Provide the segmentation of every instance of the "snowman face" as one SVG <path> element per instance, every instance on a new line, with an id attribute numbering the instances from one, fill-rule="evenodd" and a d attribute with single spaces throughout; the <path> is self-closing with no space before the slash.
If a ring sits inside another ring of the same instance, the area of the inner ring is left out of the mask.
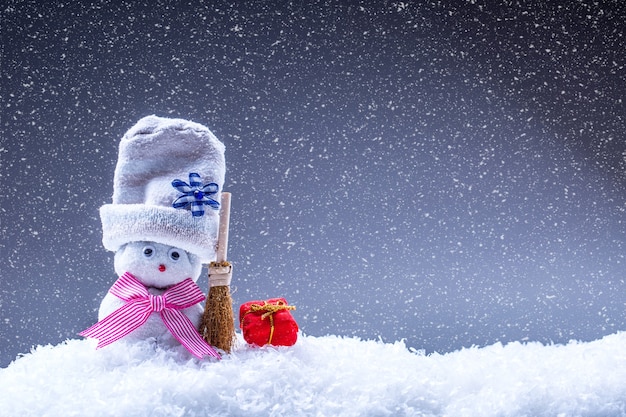
<path id="1" fill-rule="evenodd" d="M 201 272 L 202 265 L 198 257 L 179 248 L 153 242 L 132 242 L 125 245 L 115 253 L 114 263 L 116 273 L 121 276 L 127 271 L 148 287 L 166 288 L 189 278 L 197 280 Z"/>

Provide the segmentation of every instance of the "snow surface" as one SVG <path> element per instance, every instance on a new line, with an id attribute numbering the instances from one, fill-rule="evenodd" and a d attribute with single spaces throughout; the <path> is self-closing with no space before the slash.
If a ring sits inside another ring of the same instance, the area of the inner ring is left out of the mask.
<path id="1" fill-rule="evenodd" d="M 118 342 L 96 352 L 93 340 L 69 340 L 56 346 L 40 346 L 0 370 L 0 416 L 300 416 L 622 416 L 626 415 L 626 333 L 617 333 L 592 342 L 571 342 L 566 345 L 545 345 L 538 343 L 515 343 L 468 348 L 445 354 L 425 354 L 406 347 L 405 342 L 387 343 L 334 336 L 317 337 L 301 336 L 296 345 L 289 348 L 253 348 L 241 343 L 233 353 L 219 362 L 199 361 L 189 357 L 183 349 L 165 351 L 146 343 L 129 344 Z"/>

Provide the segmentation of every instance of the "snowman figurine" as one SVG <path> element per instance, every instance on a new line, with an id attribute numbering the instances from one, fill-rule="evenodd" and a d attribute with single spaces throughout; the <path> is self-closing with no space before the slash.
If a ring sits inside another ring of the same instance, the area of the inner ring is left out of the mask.
<path id="1" fill-rule="evenodd" d="M 181 344 L 196 357 L 219 357 L 215 349 L 206 343 L 199 334 L 199 324 L 204 310 L 200 303 L 206 298 L 196 283 L 203 265 L 215 260 L 219 220 L 219 208 L 225 170 L 224 145 L 203 125 L 184 120 L 148 116 L 140 120 L 122 137 L 114 177 L 113 202 L 100 207 L 104 247 L 114 252 L 114 268 L 119 277 L 113 284 L 101 303 L 96 324 L 79 334 L 99 340 L 98 349 L 121 339 L 132 342 L 147 341 L 165 347 Z"/>

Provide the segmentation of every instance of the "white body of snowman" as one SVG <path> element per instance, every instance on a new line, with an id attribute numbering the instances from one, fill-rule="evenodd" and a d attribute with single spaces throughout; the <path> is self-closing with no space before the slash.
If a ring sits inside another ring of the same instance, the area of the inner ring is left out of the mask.
<path id="1" fill-rule="evenodd" d="M 197 256 L 175 247 L 153 242 L 131 242 L 123 246 L 115 253 L 114 262 L 115 271 L 120 276 L 126 273 L 130 273 L 145 286 L 151 295 L 162 295 L 168 288 L 190 277 L 195 283 L 201 274 L 202 264 Z M 180 344 L 166 327 L 158 312 L 153 312 L 143 325 L 124 337 L 125 340 L 148 340 L 160 345 L 171 346 Z M 98 317 L 100 321 L 126 303 L 116 296 L 108 292 L 101 302 Z M 197 330 L 204 310 L 200 304 L 196 304 L 188 308 L 181 310 L 190 320 Z"/>

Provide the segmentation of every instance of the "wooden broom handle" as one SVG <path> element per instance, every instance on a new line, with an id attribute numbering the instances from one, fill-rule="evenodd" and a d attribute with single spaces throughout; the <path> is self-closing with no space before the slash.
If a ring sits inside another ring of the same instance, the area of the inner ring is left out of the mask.
<path id="1" fill-rule="evenodd" d="M 218 238 L 216 250 L 216 262 L 220 263 L 227 260 L 229 230 L 229 228 L 231 193 L 227 192 L 222 192 L 221 197 L 220 221 L 219 225 Z"/>

